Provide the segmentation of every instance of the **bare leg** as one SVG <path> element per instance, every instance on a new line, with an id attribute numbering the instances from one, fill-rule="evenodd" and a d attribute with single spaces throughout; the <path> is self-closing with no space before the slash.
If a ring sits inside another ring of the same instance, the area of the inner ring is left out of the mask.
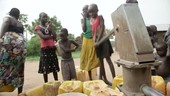
<path id="1" fill-rule="evenodd" d="M 103 59 L 99 59 L 100 61 L 100 66 L 99 79 L 103 80 L 102 79 L 103 73 L 103 67 L 102 69 L 103 66 L 103 62 L 104 64 Z"/>
<path id="2" fill-rule="evenodd" d="M 47 74 L 43 74 L 45 84 L 47 81 L 48 83 L 48 75 Z"/>
<path id="3" fill-rule="evenodd" d="M 24 86 L 22 86 L 18 88 L 18 94 L 22 93 L 23 87 Z"/>
<path id="4" fill-rule="evenodd" d="M 106 60 L 110 68 L 111 74 L 112 72 L 112 76 L 114 79 L 115 75 L 115 70 L 112 62 L 109 56 L 108 58 L 107 56 Z"/>
<path id="5" fill-rule="evenodd" d="M 170 46 L 168 46 L 167 55 L 168 56 L 170 56 Z"/>
<path id="6" fill-rule="evenodd" d="M 103 79 L 105 83 L 109 85 L 112 85 L 112 83 L 108 81 L 106 75 L 104 66 L 104 62 L 103 59 L 100 59 L 100 64 L 101 62 L 100 67 L 100 76 L 102 79 L 102 81 Z"/>
<path id="7" fill-rule="evenodd" d="M 92 72 L 90 71 L 88 71 L 89 79 L 92 80 Z"/>
<path id="8" fill-rule="evenodd" d="M 58 80 L 58 76 L 57 72 L 53 72 L 53 74 L 54 80 Z"/>
<path id="9" fill-rule="evenodd" d="M 25 64 L 26 63 L 22 63 L 22 65 L 20 67 L 19 74 L 22 74 L 21 77 L 23 76 L 23 85 L 22 86 L 18 88 L 18 94 L 22 93 L 24 84 L 24 70 L 25 66 L 24 68 Z"/>

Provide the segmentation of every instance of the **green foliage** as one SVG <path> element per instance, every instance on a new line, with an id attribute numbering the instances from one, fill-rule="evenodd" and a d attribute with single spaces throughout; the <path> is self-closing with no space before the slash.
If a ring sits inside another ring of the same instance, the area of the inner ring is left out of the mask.
<path id="1" fill-rule="evenodd" d="M 31 38 L 32 39 L 28 41 L 27 44 L 27 55 L 30 56 L 39 56 L 40 52 L 40 41 L 38 35 L 37 37 L 37 33 L 36 35 L 34 31 L 35 26 L 40 24 L 40 21 L 37 19 L 36 19 L 31 23 L 32 24 L 28 26 L 28 30 L 31 35 L 35 34 L 35 37 Z M 49 18 L 49 19 L 53 25 L 54 31 L 54 32 L 58 32 L 62 27 L 60 21 L 58 21 L 56 16 L 51 17 L 53 18 Z"/>
<path id="2" fill-rule="evenodd" d="M 110 29 L 106 29 L 106 33 L 107 31 L 108 33 L 113 31 Z M 114 34 L 110 36 L 109 39 L 113 39 L 115 37 L 112 37 L 116 34 Z"/>
<path id="3" fill-rule="evenodd" d="M 75 39 L 74 34 L 70 34 L 70 32 L 68 35 L 68 39 L 73 40 Z"/>
<path id="4" fill-rule="evenodd" d="M 20 14 L 19 21 L 22 22 L 23 26 L 25 24 L 27 24 L 28 20 L 28 18 L 26 14 Z"/>
<path id="5" fill-rule="evenodd" d="M 59 31 L 62 27 L 60 21 L 58 21 L 56 16 L 52 16 L 54 17 L 49 17 L 50 22 L 53 24 L 53 28 L 54 32 L 57 32 L 55 33 L 59 32 Z M 28 30 L 30 34 L 35 34 L 34 30 L 35 26 L 40 24 L 40 23 L 39 19 L 35 19 L 31 24 L 31 25 L 28 26 Z"/>
<path id="6" fill-rule="evenodd" d="M 19 20 L 23 25 L 26 32 L 29 25 L 27 22 L 28 22 L 28 17 L 27 16 L 29 15 L 24 14 L 20 14 Z"/>
<path id="7" fill-rule="evenodd" d="M 31 35 L 36 33 L 34 31 L 36 25 L 39 25 L 40 23 L 38 19 L 35 19 L 32 23 L 31 21 L 31 25 L 28 26 L 28 31 Z"/>
<path id="8" fill-rule="evenodd" d="M 32 37 L 31 40 L 27 40 L 27 56 L 39 56 L 40 52 L 40 41 L 38 35 L 37 37 L 37 33 L 36 35 L 34 31 L 36 25 L 39 25 L 40 23 L 39 19 L 35 19 L 33 22 L 32 21 L 30 25 L 26 22 L 28 22 L 28 18 L 26 14 L 20 14 L 20 16 L 19 20 L 24 26 L 25 32 L 29 32 L 31 35 L 35 34 L 35 37 Z M 49 21 L 52 23 L 54 32 L 57 33 L 59 32 L 62 27 L 61 23 L 59 22 L 61 21 L 58 21 L 56 16 L 52 16 L 54 17 L 49 17 Z M 73 34 L 69 34 L 68 38 L 74 40 L 74 36 Z"/>
<path id="9" fill-rule="evenodd" d="M 27 41 L 27 45 L 26 43 L 27 49 L 27 56 L 39 56 L 40 52 L 40 41 L 38 36 L 34 36 L 36 37 L 32 37 L 31 40 Z"/>
<path id="10" fill-rule="evenodd" d="M 59 31 L 62 27 L 60 21 L 58 21 L 56 16 L 54 16 L 50 18 L 51 23 L 53 24 L 53 28 L 54 32 L 57 32 L 55 33 L 59 32 Z"/>

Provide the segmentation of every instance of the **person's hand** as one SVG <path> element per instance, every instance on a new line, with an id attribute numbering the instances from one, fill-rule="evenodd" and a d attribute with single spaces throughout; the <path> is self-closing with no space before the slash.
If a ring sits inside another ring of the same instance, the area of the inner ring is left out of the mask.
<path id="1" fill-rule="evenodd" d="M 84 12 L 80 14 L 84 17 L 82 18 L 85 18 L 87 17 L 87 14 L 88 13 Z"/>
<path id="2" fill-rule="evenodd" d="M 57 72 L 61 71 L 60 70 L 60 68 L 58 68 Z"/>
<path id="3" fill-rule="evenodd" d="M 99 43 L 96 43 L 93 45 L 97 48 L 99 45 Z"/>
<path id="4" fill-rule="evenodd" d="M 76 51 L 76 47 L 75 48 L 74 46 L 73 51 Z"/>

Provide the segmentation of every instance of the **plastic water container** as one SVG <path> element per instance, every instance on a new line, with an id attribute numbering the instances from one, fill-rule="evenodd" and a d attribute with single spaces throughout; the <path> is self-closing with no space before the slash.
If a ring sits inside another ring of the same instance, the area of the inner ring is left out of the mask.
<path id="1" fill-rule="evenodd" d="M 80 93 L 66 93 L 57 95 L 58 96 L 88 96 L 86 94 Z"/>

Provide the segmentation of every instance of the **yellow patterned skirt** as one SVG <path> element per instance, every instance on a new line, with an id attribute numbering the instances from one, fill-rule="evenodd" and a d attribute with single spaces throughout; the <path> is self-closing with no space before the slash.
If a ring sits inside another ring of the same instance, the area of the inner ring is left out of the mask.
<path id="1" fill-rule="evenodd" d="M 83 70 L 85 70 L 89 71 L 99 66 L 100 62 L 99 64 L 99 58 L 97 56 L 96 51 L 94 46 L 94 42 L 93 39 L 88 39 L 84 37 L 83 40 L 81 52 L 80 59 L 80 68 Z"/>

